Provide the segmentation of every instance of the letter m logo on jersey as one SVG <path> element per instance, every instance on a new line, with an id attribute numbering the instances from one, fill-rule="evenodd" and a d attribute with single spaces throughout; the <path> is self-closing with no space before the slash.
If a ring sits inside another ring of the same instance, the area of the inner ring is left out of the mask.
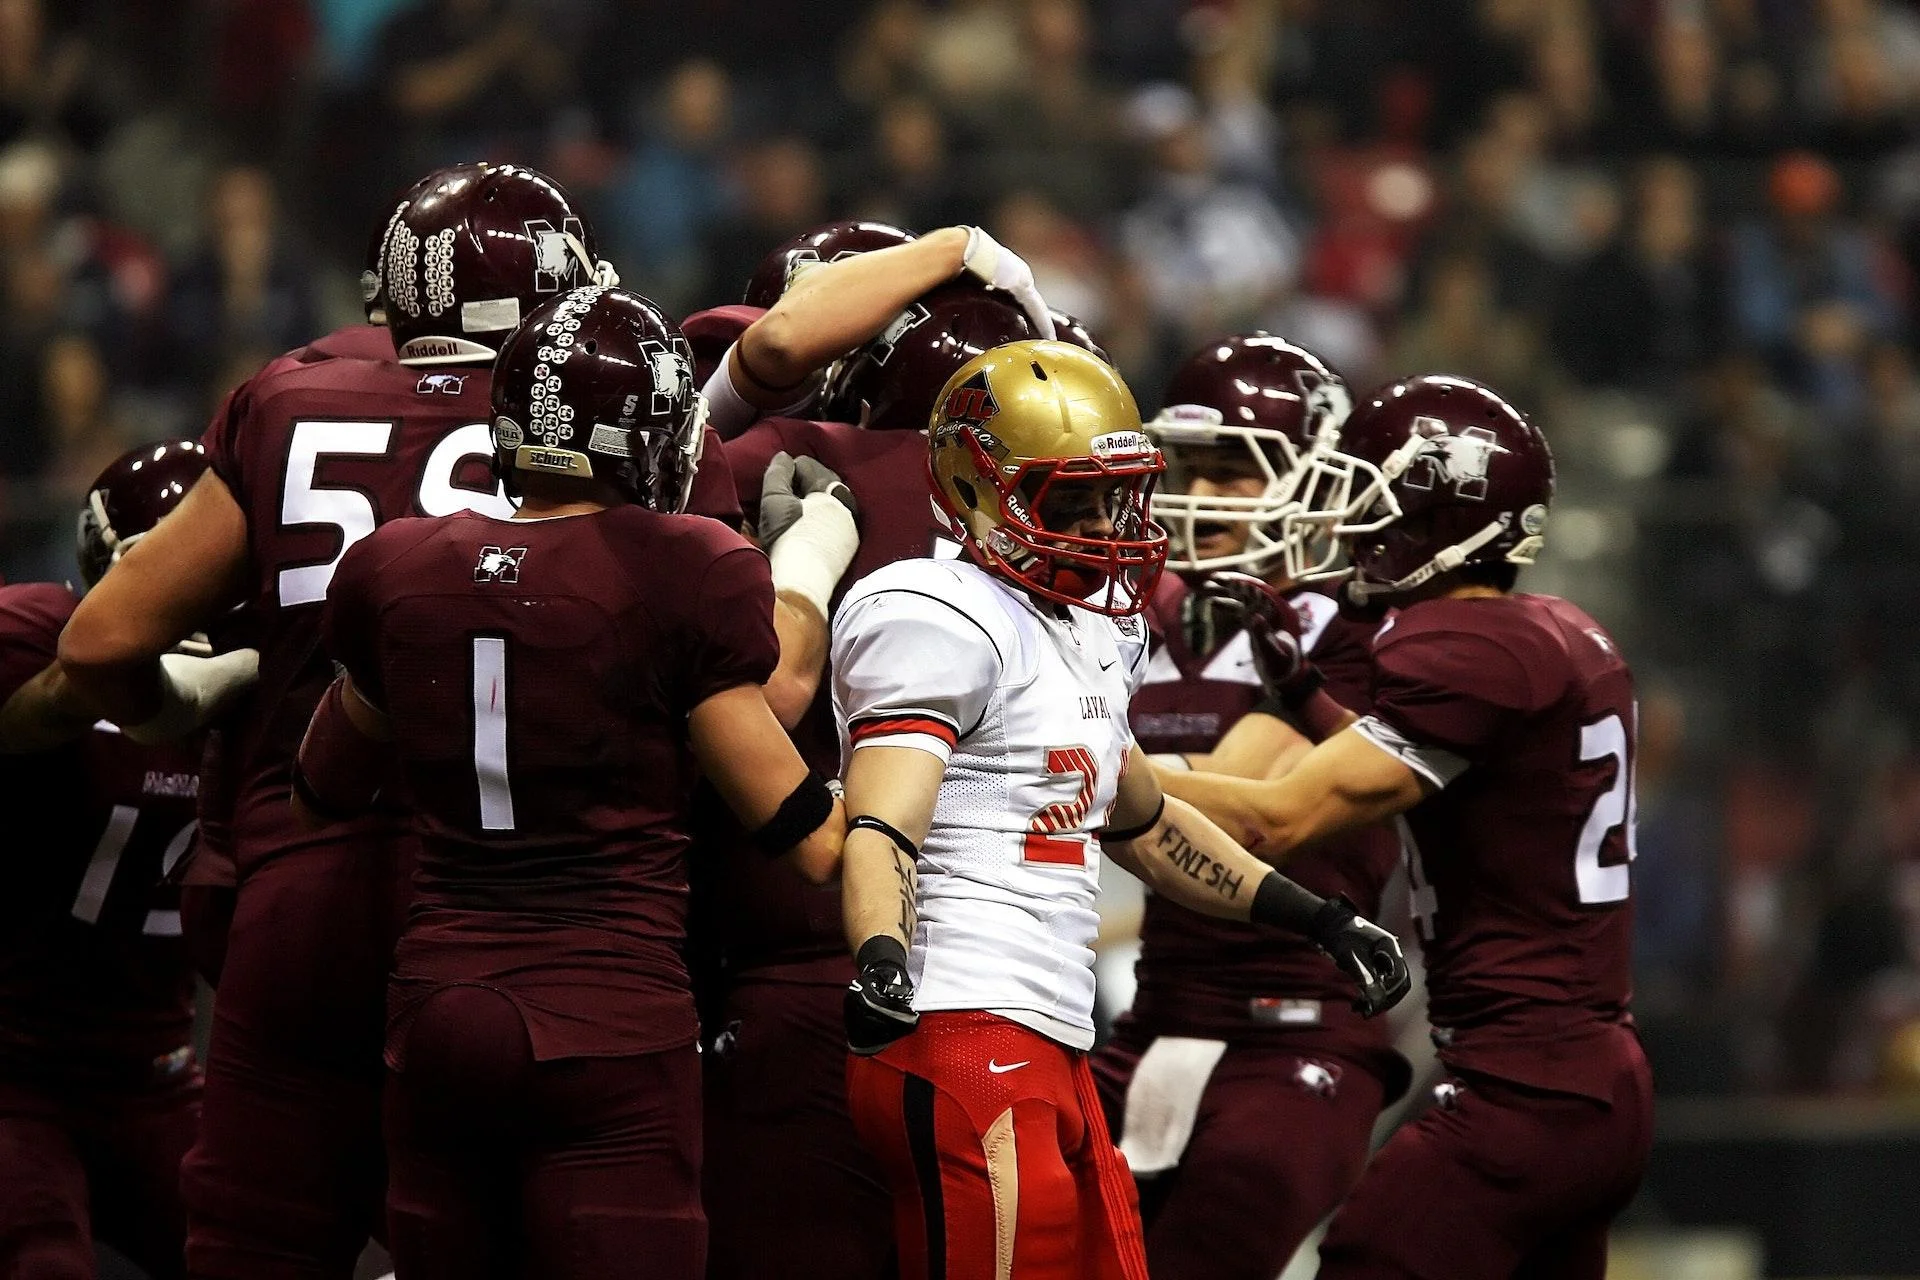
<path id="1" fill-rule="evenodd" d="M 1493 432 L 1483 427 L 1468 427 L 1455 434 L 1443 420 L 1430 417 L 1417 417 L 1412 430 L 1428 439 L 1427 445 L 1409 466 L 1400 483 L 1408 490 L 1430 491 L 1442 484 L 1451 484 L 1457 496 L 1464 500 L 1482 501 L 1486 497 L 1491 459 L 1496 454 L 1510 452 L 1499 444 Z"/>
<path id="2" fill-rule="evenodd" d="M 518 582 L 520 566 L 527 552 L 527 547 L 502 548 L 491 544 L 481 548 L 472 579 L 477 583 L 493 583 L 514 584 Z"/>

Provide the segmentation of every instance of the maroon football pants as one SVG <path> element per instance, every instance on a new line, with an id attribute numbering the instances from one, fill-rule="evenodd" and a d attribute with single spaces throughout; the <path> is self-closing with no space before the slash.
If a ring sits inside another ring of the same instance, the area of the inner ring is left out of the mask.
<path id="1" fill-rule="evenodd" d="M 706 1163 L 703 1190 L 710 1229 L 708 1280 L 876 1280 L 891 1273 L 893 1253 L 892 1203 L 877 1164 L 858 1139 L 847 1105 L 847 1055 L 842 1010 L 845 982 L 801 984 L 750 974 L 738 978 L 715 1018 L 719 1033 L 705 1060 Z"/>
<path id="2" fill-rule="evenodd" d="M 1616 1050 L 1619 1060 L 1611 1101 L 1546 1092 L 1478 1074 L 1454 1078 L 1436 1090 L 1441 1102 L 1398 1131 L 1377 1156 L 1331 1224 L 1321 1248 L 1320 1280 L 1604 1280 L 1609 1224 L 1637 1190 L 1651 1146 L 1653 1104 L 1650 1072 L 1632 1033 L 1622 1028 Z"/>
<path id="3" fill-rule="evenodd" d="M 700 1203 L 700 1064 L 695 1047 L 625 1057 L 537 1060 L 517 1006 L 500 993 L 479 986 L 452 986 L 430 995 L 414 1012 L 387 1093 L 390 1247 L 399 1280 L 503 1280 L 522 1276 L 553 1280 L 599 1280 L 616 1275 L 658 1280 L 700 1280 L 707 1230 Z"/>
<path id="4" fill-rule="evenodd" d="M 267 860 L 249 873 L 240 886 L 215 1003 L 202 1132 L 184 1167 L 182 1187 L 189 1215 L 189 1273 L 212 1280 L 346 1280 L 371 1233 L 380 1225 L 385 1178 L 380 1126 L 386 984 L 403 887 L 396 851 L 373 841 L 311 847 Z"/>
<path id="5" fill-rule="evenodd" d="M 1340 1053 L 1304 1029 L 1280 1042 L 1230 1044 L 1206 1082 L 1193 1133 L 1177 1168 L 1138 1181 L 1150 1274 L 1157 1280 L 1273 1280 L 1309 1232 L 1355 1186 L 1366 1164 L 1372 1128 L 1387 1091 L 1377 1065 Z M 1127 1091 L 1140 1058 L 1156 1037 L 1136 1025 L 1124 1024 L 1091 1062 L 1112 1133 L 1122 1135 Z"/>
<path id="6" fill-rule="evenodd" d="M 179 1197 L 179 1166 L 194 1138 L 200 1115 L 200 1084 L 189 1070 L 176 1081 L 151 1088 L 118 1090 L 0 1080 L 0 1276 L 37 1280 L 90 1280 L 96 1273 L 94 1238 L 105 1240 L 140 1265 L 155 1280 L 174 1280 L 183 1275 L 184 1212 Z"/>

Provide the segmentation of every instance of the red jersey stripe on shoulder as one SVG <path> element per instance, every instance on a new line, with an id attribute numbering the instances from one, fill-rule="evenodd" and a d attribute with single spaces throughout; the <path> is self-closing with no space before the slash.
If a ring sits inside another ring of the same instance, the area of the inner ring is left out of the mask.
<path id="1" fill-rule="evenodd" d="M 917 713 L 868 718 L 850 725 L 850 739 L 856 743 L 874 736 L 917 733 L 933 736 L 943 741 L 951 750 L 957 743 L 958 729 L 950 722 L 926 713 Z"/>

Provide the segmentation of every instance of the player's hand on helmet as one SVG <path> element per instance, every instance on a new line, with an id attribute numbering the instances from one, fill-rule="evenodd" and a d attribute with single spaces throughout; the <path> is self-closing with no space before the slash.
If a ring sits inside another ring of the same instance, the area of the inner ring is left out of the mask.
<path id="1" fill-rule="evenodd" d="M 835 472 L 810 456 L 796 458 L 783 451 L 773 456 L 763 477 L 756 537 L 769 556 L 776 590 L 799 594 L 827 618 L 832 593 L 858 548 L 857 505 L 851 490 Z"/>
<path id="2" fill-rule="evenodd" d="M 1310 938 L 1360 987 L 1352 1006 L 1365 1017 L 1372 1017 L 1394 1007 L 1409 991 L 1412 980 L 1401 948 L 1395 936 L 1359 915 L 1351 902 L 1339 894 L 1328 899 L 1310 933 Z"/>
<path id="3" fill-rule="evenodd" d="M 1013 294 L 1042 338 L 1052 339 L 1057 335 L 1051 311 L 1038 290 L 1032 270 L 1026 261 L 1003 246 L 980 226 L 967 227 L 968 239 L 963 258 L 963 269 L 984 283 Z"/>
<path id="4" fill-rule="evenodd" d="M 1240 622 L 1249 636 L 1255 668 L 1267 696 L 1291 703 L 1297 694 L 1318 683 L 1318 673 L 1306 656 L 1302 635 L 1303 623 L 1298 611 L 1287 597 L 1262 579 L 1249 574 L 1227 571 L 1212 573 L 1195 591 L 1195 609 L 1217 619 L 1224 617 Z"/>
<path id="5" fill-rule="evenodd" d="M 911 1033 L 917 1025 L 918 1015 L 913 1009 L 914 988 L 906 969 L 906 952 L 897 939 L 881 934 L 865 942 L 856 958 L 857 972 L 845 995 L 843 1005 L 848 1046 L 853 1053 L 864 1056 L 875 1054 Z"/>

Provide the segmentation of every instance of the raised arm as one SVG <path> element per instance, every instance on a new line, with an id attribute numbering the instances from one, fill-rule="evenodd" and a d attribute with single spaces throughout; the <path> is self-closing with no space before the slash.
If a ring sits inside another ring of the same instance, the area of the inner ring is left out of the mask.
<path id="1" fill-rule="evenodd" d="M 1342 898 L 1322 899 L 1255 858 L 1198 810 L 1178 798 L 1164 795 L 1137 746 L 1114 810 L 1114 824 L 1101 833 L 1102 848 L 1156 892 L 1200 914 L 1276 925 L 1302 934 L 1326 952 L 1360 987 L 1355 1007 L 1369 1017 L 1391 1007 L 1405 994 L 1411 980 L 1393 935 L 1357 916 L 1353 905 Z"/>
<path id="2" fill-rule="evenodd" d="M 767 700 L 780 723 L 789 730 L 796 726 L 814 701 L 827 659 L 829 614 L 832 595 L 858 548 L 857 506 L 850 490 L 837 474 L 811 457 L 795 458 L 783 451 L 774 455 L 763 476 L 755 538 L 768 555 L 776 594 L 775 625 L 780 647 L 779 664 L 765 687 Z"/>
<path id="3" fill-rule="evenodd" d="M 979 227 L 948 227 L 906 243 L 824 264 L 800 275 L 767 313 L 748 327 L 706 387 L 715 429 L 728 439 L 744 430 L 758 414 L 790 407 L 803 400 L 814 375 L 836 359 L 876 336 L 919 296 L 964 272 L 1014 294 L 1043 336 L 1053 337 L 1052 319 L 1026 263 Z"/>

